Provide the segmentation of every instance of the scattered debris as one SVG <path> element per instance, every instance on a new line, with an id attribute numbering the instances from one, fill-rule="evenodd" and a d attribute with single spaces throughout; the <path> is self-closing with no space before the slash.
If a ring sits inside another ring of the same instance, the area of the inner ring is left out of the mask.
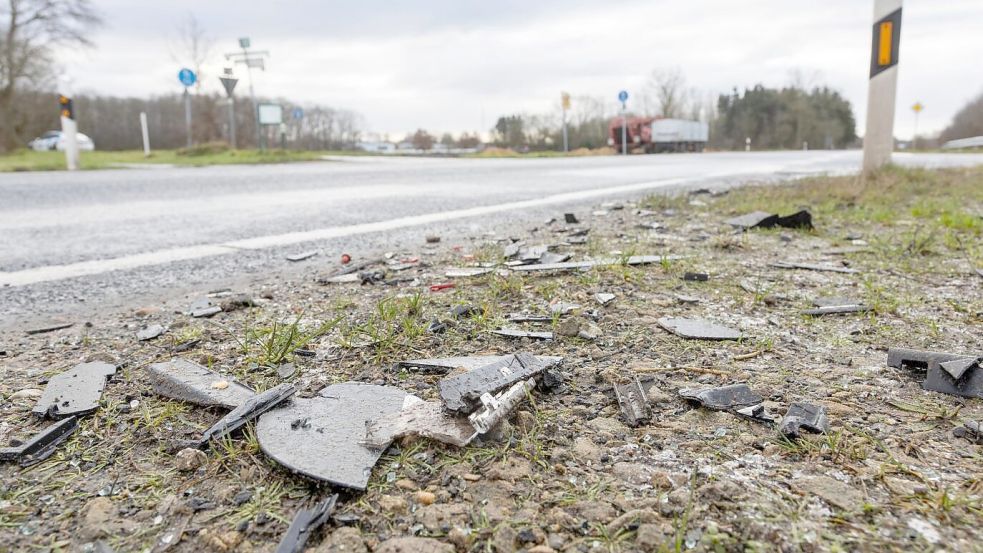
<path id="1" fill-rule="evenodd" d="M 18 461 L 21 466 L 33 465 L 46 459 L 53 454 L 59 444 L 66 440 L 77 429 L 77 417 L 71 416 L 50 425 L 36 434 L 29 440 L 18 446 L 0 448 L 0 462 Z"/>
<path id="2" fill-rule="evenodd" d="M 310 251 L 306 251 L 301 253 L 293 254 L 286 256 L 286 260 L 293 262 L 297 262 L 305 260 L 314 257 L 319 253 L 315 250 Z"/>
<path id="3" fill-rule="evenodd" d="M 445 271 L 444 276 L 448 278 L 461 278 L 479 276 L 494 272 L 494 268 L 474 267 L 465 267 L 461 268 L 450 268 Z"/>
<path id="4" fill-rule="evenodd" d="M 683 276 L 683 280 L 686 281 L 705 282 L 709 280 L 709 274 L 700 272 L 685 272 Z"/>
<path id="5" fill-rule="evenodd" d="M 519 329 L 501 328 L 502 329 L 492 330 L 491 333 L 503 336 L 517 338 L 526 338 L 544 340 L 552 340 L 554 336 L 552 332 L 546 332 L 524 331 Z"/>
<path id="6" fill-rule="evenodd" d="M 761 396 L 754 392 L 745 384 L 736 384 L 715 388 L 707 388 L 698 390 L 692 389 L 681 389 L 678 393 L 683 398 L 700 403 L 703 407 L 716 410 L 733 410 L 737 408 L 751 406 L 760 404 L 763 400 Z"/>
<path id="7" fill-rule="evenodd" d="M 441 237 L 436 235 L 427 235 L 425 238 L 426 243 L 431 244 L 439 243 L 441 241 Z"/>
<path id="8" fill-rule="evenodd" d="M 811 309 L 804 310 L 800 313 L 804 315 L 815 316 L 821 316 L 829 314 L 863 313 L 871 311 L 871 307 L 858 303 L 852 303 L 854 304 L 832 305 L 827 305 Z"/>
<path id="9" fill-rule="evenodd" d="M 293 384 L 284 383 L 253 396 L 230 412 L 214 425 L 205 431 L 200 442 L 200 447 L 206 447 L 211 440 L 220 440 L 230 435 L 250 421 L 275 407 L 294 394 L 296 390 Z"/>
<path id="10" fill-rule="evenodd" d="M 31 335 L 46 333 L 68 328 L 74 325 L 74 323 L 53 323 L 49 325 L 27 330 L 25 332 L 26 334 Z"/>
<path id="11" fill-rule="evenodd" d="M 549 271 L 568 270 L 589 269 L 595 267 L 611 266 L 624 264 L 630 266 L 660 263 L 681 259 L 684 256 L 672 255 L 666 256 L 631 256 L 627 258 L 610 258 L 588 261 L 525 265 L 513 267 L 512 271 Z"/>
<path id="12" fill-rule="evenodd" d="M 691 339 L 718 340 L 737 340 L 742 338 L 742 332 L 701 319 L 696 319 L 674 318 L 665 317 L 657 320 L 658 324 L 666 330 L 681 337 Z"/>
<path id="13" fill-rule="evenodd" d="M 479 404 L 481 396 L 486 393 L 494 393 L 519 381 L 536 376 L 547 367 L 531 354 L 521 352 L 495 361 L 489 364 L 464 373 L 443 378 L 438 384 L 440 396 L 446 408 L 451 412 L 469 413 L 475 410 Z"/>
<path id="14" fill-rule="evenodd" d="M 827 265 L 787 262 L 776 262 L 771 264 L 772 267 L 784 269 L 795 269 L 819 271 L 837 272 L 847 274 L 856 274 L 860 272 L 858 270 L 844 267 Z"/>
<path id="15" fill-rule="evenodd" d="M 277 368 L 277 374 L 279 378 L 284 379 L 288 379 L 296 373 L 297 368 L 295 364 L 287 362 L 289 363 L 281 363 Z"/>
<path id="16" fill-rule="evenodd" d="M 189 308 L 187 314 L 196 318 L 210 317 L 222 311 L 222 308 L 208 297 L 203 297 L 194 301 Z"/>
<path id="17" fill-rule="evenodd" d="M 595 300 L 603 306 L 605 306 L 611 302 L 616 298 L 615 294 L 609 293 L 598 293 L 594 295 Z"/>
<path id="18" fill-rule="evenodd" d="M 153 391 L 162 396 L 204 406 L 218 406 L 233 409 L 243 404 L 255 395 L 254 391 L 231 378 L 222 376 L 200 365 L 181 358 L 174 358 L 168 361 L 150 365 L 147 369 Z"/>
<path id="19" fill-rule="evenodd" d="M 468 419 L 477 432 L 483 434 L 487 433 L 506 417 L 515 407 L 520 402 L 532 391 L 536 384 L 535 380 L 531 378 L 514 384 L 509 389 L 495 397 L 489 392 L 484 393 L 479 397 L 482 408 L 469 415 Z"/>
<path id="20" fill-rule="evenodd" d="M 449 289 L 453 289 L 456 285 L 453 283 L 442 283 L 440 284 L 431 285 L 429 289 L 432 292 L 437 292 Z"/>
<path id="21" fill-rule="evenodd" d="M 154 324 L 146 327 L 137 332 L 136 336 L 139 341 L 147 341 L 158 337 L 163 334 L 167 329 L 163 326 L 158 324 Z"/>
<path id="22" fill-rule="evenodd" d="M 42 417 L 47 416 L 54 418 L 86 414 L 97 409 L 108 378 L 116 373 L 115 365 L 103 362 L 92 362 L 77 365 L 71 369 L 52 377 L 48 382 L 42 396 L 33 410 L 34 414 Z"/>
<path id="23" fill-rule="evenodd" d="M 965 358 L 957 359 L 940 363 L 940 367 L 944 370 L 955 380 L 959 380 L 971 369 L 979 368 L 983 357 L 969 357 Z"/>
<path id="24" fill-rule="evenodd" d="M 264 453 L 293 472 L 341 486 L 362 490 L 366 488 L 372 469 L 386 447 L 370 448 L 361 443 L 365 438 L 367 422 L 400 412 L 404 407 L 408 393 L 397 388 L 354 382 L 347 382 L 326 387 L 313 398 L 294 398 L 261 415 L 256 425 L 256 436 Z"/>
<path id="25" fill-rule="evenodd" d="M 565 213 L 564 215 L 565 223 L 570 224 L 579 224 L 580 221 L 578 219 L 574 213 Z"/>
<path id="26" fill-rule="evenodd" d="M 650 413 L 645 390 L 642 387 L 637 375 L 632 374 L 627 383 L 615 383 L 613 386 L 616 398 L 623 414 L 628 425 L 634 427 L 647 423 L 650 417 Z"/>
<path id="27" fill-rule="evenodd" d="M 421 370 L 432 372 L 445 373 L 455 369 L 466 371 L 474 370 L 499 361 L 512 358 L 512 355 L 494 356 L 495 355 L 485 356 L 455 357 L 410 360 L 397 363 L 397 367 Z M 562 361 L 563 357 L 545 356 L 535 356 L 537 361 L 547 368 L 555 367 Z"/>
<path id="28" fill-rule="evenodd" d="M 557 302 L 550 305 L 549 309 L 552 315 L 566 315 L 578 310 L 581 309 L 581 306 L 577 304 L 562 302 Z"/>
<path id="29" fill-rule="evenodd" d="M 403 409 L 399 412 L 366 423 L 366 435 L 363 443 L 370 447 L 384 447 L 397 438 L 412 435 L 418 435 L 460 447 L 468 445 L 476 434 L 475 429 L 466 418 L 452 415 L 447 412 L 441 402 L 426 402 L 415 396 L 407 396 Z"/>
<path id="30" fill-rule="evenodd" d="M 338 494 L 334 494 L 314 505 L 311 509 L 301 508 L 295 515 L 286 533 L 281 540 L 275 553 L 300 553 L 305 550 L 305 546 L 311 534 L 323 525 L 333 512 L 338 499 Z"/>
<path id="31" fill-rule="evenodd" d="M 799 437 L 801 428 L 814 433 L 826 433 L 829 429 L 829 425 L 825 406 L 798 402 L 794 402 L 790 406 L 780 425 L 780 432 L 791 440 Z"/>
<path id="32" fill-rule="evenodd" d="M 458 319 L 473 317 L 482 314 L 482 309 L 472 305 L 457 305 L 450 310 L 450 314 L 453 318 Z"/>
<path id="33" fill-rule="evenodd" d="M 777 416 L 774 415 L 768 412 L 763 404 L 759 404 L 734 410 L 737 415 L 753 421 L 768 424 L 773 424 L 777 422 Z"/>
<path id="34" fill-rule="evenodd" d="M 983 398 L 983 370 L 980 366 L 980 356 L 964 355 L 897 348 L 891 348 L 888 352 L 887 366 L 898 368 L 914 369 L 926 372 L 926 377 L 922 385 L 923 389 L 958 396 Z M 953 375 L 958 373 L 959 377 Z"/>
<path id="35" fill-rule="evenodd" d="M 813 229 L 811 213 L 805 209 L 787 216 L 782 217 L 776 214 L 759 211 L 752 212 L 741 216 L 728 219 L 725 223 L 739 229 L 744 230 L 755 228 L 775 228 L 773 227 Z"/>
<path id="36" fill-rule="evenodd" d="M 546 323 L 550 323 L 553 321 L 553 317 L 549 316 L 536 315 L 518 314 L 512 313 L 507 316 L 507 321 L 512 322 Z"/>
<path id="37" fill-rule="evenodd" d="M 978 445 L 983 445 L 983 421 L 964 421 L 964 425 L 953 430 L 953 435 L 956 437 L 963 438 Z"/>

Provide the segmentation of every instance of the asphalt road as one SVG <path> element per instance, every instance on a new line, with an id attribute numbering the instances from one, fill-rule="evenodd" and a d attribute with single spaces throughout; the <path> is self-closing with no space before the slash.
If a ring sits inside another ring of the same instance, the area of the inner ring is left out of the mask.
<path id="1" fill-rule="evenodd" d="M 333 262 L 342 251 L 363 258 L 388 250 L 418 249 L 425 234 L 472 237 L 494 229 L 505 235 L 510 225 L 527 225 L 577 207 L 584 209 L 604 199 L 637 197 L 657 191 L 696 186 L 733 186 L 749 181 L 772 180 L 811 174 L 855 172 L 861 159 L 858 151 L 775 152 L 532 159 L 337 158 L 324 162 L 275 165 L 1 174 L 0 182 L 0 328 L 62 315 L 84 316 L 104 308 L 138 305 L 141 301 L 250 280 L 259 281 L 284 273 L 312 272 Z M 963 154 L 898 154 L 895 162 L 907 165 L 938 166 L 981 164 L 983 156 Z M 304 264 L 287 264 L 284 254 L 316 249 L 323 254 Z"/>

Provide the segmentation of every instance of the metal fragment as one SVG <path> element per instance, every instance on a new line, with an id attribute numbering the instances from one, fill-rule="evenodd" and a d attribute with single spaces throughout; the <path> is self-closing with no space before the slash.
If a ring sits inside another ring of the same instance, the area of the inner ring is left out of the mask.
<path id="1" fill-rule="evenodd" d="M 700 403 L 704 407 L 716 410 L 727 410 L 759 404 L 763 401 L 762 397 L 753 391 L 745 384 L 736 384 L 716 388 L 694 389 L 679 389 L 679 395 L 685 399 Z"/>
<path id="2" fill-rule="evenodd" d="M 301 553 L 305 548 L 306 543 L 311 535 L 326 522 L 335 508 L 339 495 L 333 494 L 309 509 L 303 508 L 298 510 L 277 548 L 275 553 Z"/>
<path id="3" fill-rule="evenodd" d="M 477 432 L 483 434 L 488 432 L 509 415 L 516 405 L 521 402 L 534 387 L 536 383 L 533 378 L 515 383 L 507 390 L 496 396 L 486 392 L 480 396 L 481 408 L 467 417 Z"/>
<path id="4" fill-rule="evenodd" d="M 798 438 L 801 434 L 801 428 L 813 433 L 826 433 L 829 429 L 829 425 L 825 406 L 798 402 L 791 404 L 780 425 L 780 430 L 782 434 L 791 439 Z"/>
<path id="5" fill-rule="evenodd" d="M 492 330 L 491 333 L 503 336 L 517 338 L 526 338 L 544 340 L 552 340 L 554 336 L 552 332 L 545 332 L 525 331 L 517 329 L 501 328 L 503 329 Z"/>
<path id="6" fill-rule="evenodd" d="M 74 325 L 74 323 L 55 323 L 48 325 L 31 329 L 25 331 L 26 334 L 31 335 L 46 333 L 68 328 Z"/>
<path id="7" fill-rule="evenodd" d="M 364 444 L 370 447 L 383 447 L 398 438 L 410 435 L 417 435 L 460 447 L 468 445 L 476 434 L 475 429 L 466 418 L 449 414 L 441 402 L 426 402 L 415 396 L 408 396 L 403 408 L 400 412 L 367 422 Z"/>
<path id="8" fill-rule="evenodd" d="M 158 337 L 164 333 L 166 329 L 162 325 L 154 324 L 138 331 L 136 335 L 137 339 L 141 341 L 147 341 Z"/>
<path id="9" fill-rule="evenodd" d="M 147 369 L 153 391 L 158 394 L 170 398 L 204 406 L 217 406 L 233 409 L 244 403 L 256 394 L 253 390 L 239 383 L 230 377 L 223 376 L 193 362 L 180 358 L 174 358 L 168 361 L 150 365 Z"/>
<path id="10" fill-rule="evenodd" d="M 42 417 L 47 415 L 55 418 L 89 413 L 97 409 L 108 378 L 115 374 L 117 368 L 112 364 L 101 362 L 92 362 L 77 365 L 71 369 L 55 376 L 50 379 L 41 397 L 33 410 L 34 414 Z"/>
<path id="11" fill-rule="evenodd" d="M 285 383 L 253 396 L 227 414 L 218 422 L 204 432 L 200 442 L 201 447 L 206 447 L 211 440 L 220 440 L 230 435 L 250 421 L 275 407 L 294 394 L 296 390 L 293 384 Z"/>
<path id="12" fill-rule="evenodd" d="M 386 447 L 371 448 L 361 443 L 365 437 L 366 423 L 402 411 L 407 393 L 397 388 L 354 382 L 326 386 L 315 398 L 294 398 L 261 415 L 256 425 L 256 435 L 263 452 L 289 470 L 308 477 L 338 485 L 362 490 L 366 488 L 372 469 Z"/>
<path id="13" fill-rule="evenodd" d="M 628 425 L 634 427 L 648 423 L 650 416 L 650 412 L 646 394 L 637 375 L 632 374 L 627 383 L 615 383 L 613 386 L 616 398 Z"/>
<path id="14" fill-rule="evenodd" d="M 470 413 L 478 407 L 482 395 L 486 393 L 494 393 L 518 382 L 536 376 L 544 370 L 547 366 L 531 354 L 520 352 L 467 372 L 441 379 L 438 385 L 440 396 L 445 406 L 451 412 Z"/>
<path id="15" fill-rule="evenodd" d="M 861 271 L 844 267 L 825 265 L 804 263 L 788 262 L 776 262 L 771 264 L 772 267 L 784 269 L 795 269 L 819 271 L 835 272 L 847 274 L 856 274 Z"/>
<path id="16" fill-rule="evenodd" d="M 681 337 L 691 339 L 720 340 L 736 340 L 742 337 L 741 332 L 733 329 L 712 323 L 702 319 L 670 318 L 666 317 L 658 319 L 658 324 L 668 331 Z"/>
<path id="17" fill-rule="evenodd" d="M 297 262 L 305 260 L 315 256 L 319 253 L 315 250 L 311 250 L 295 254 L 287 255 L 286 260 L 293 262 Z"/>
<path id="18" fill-rule="evenodd" d="M 77 428 L 77 417 L 71 416 L 50 425 L 36 434 L 27 442 L 15 447 L 0 448 L 0 462 L 18 461 L 23 466 L 33 465 L 46 459 L 52 455 L 59 444 L 65 441 Z"/>

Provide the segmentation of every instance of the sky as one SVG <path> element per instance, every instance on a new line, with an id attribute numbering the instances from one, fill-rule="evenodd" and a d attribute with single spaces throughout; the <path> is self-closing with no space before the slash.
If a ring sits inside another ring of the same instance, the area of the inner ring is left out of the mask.
<path id="1" fill-rule="evenodd" d="M 94 49 L 62 51 L 58 57 L 76 91 L 141 97 L 182 91 L 176 72 L 185 64 L 175 46 L 181 24 L 193 13 L 213 44 L 213 60 L 204 66 L 204 90 L 217 92 L 225 53 L 238 50 L 238 37 L 250 36 L 253 48 L 270 51 L 266 72 L 253 71 L 256 94 L 355 110 L 364 116 L 366 130 L 398 137 L 418 128 L 440 132 L 487 131 L 502 114 L 558 111 L 560 91 L 605 98 L 614 108 L 619 89 L 630 91 L 629 110 L 653 69 L 678 67 L 700 95 L 717 94 L 760 84 L 777 87 L 792 83 L 797 73 L 809 85 L 827 85 L 839 91 L 854 105 L 858 134 L 863 135 L 871 38 L 873 0 L 605 0 L 557 0 L 519 1 L 428 0 L 406 1 L 268 0 L 262 3 L 221 0 L 200 1 L 92 0 L 105 22 L 93 35 Z M 917 101 L 926 106 L 918 121 L 918 134 L 939 132 L 965 102 L 983 92 L 983 73 L 975 56 L 983 55 L 983 0 L 908 0 L 904 5 L 895 132 L 899 138 L 910 138 L 916 122 L 911 106 Z M 249 93 L 243 67 L 237 95 Z"/>

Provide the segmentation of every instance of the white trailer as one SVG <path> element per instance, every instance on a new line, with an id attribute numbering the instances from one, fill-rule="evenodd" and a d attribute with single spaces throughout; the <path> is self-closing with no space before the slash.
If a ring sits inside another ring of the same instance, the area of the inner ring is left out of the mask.
<path id="1" fill-rule="evenodd" d="M 658 119 L 652 122 L 651 135 L 651 145 L 646 149 L 652 152 L 696 152 L 703 151 L 708 140 L 709 130 L 708 124 L 703 122 L 679 119 Z"/>

